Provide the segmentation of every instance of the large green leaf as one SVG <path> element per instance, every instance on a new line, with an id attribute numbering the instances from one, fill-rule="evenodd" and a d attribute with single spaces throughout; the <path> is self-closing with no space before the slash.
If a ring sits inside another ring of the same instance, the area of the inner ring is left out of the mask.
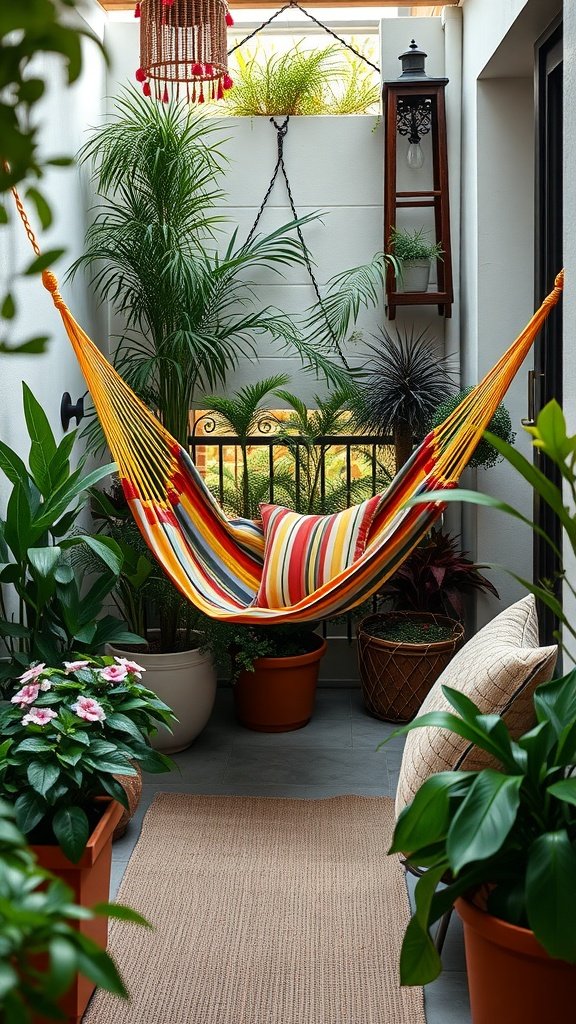
<path id="1" fill-rule="evenodd" d="M 123 556 L 120 548 L 116 541 L 109 537 L 83 534 L 76 537 L 70 538 L 62 542 L 62 547 L 65 548 L 81 545 L 85 545 L 91 549 L 104 563 L 107 567 L 115 576 L 119 575 L 122 568 L 123 560 Z"/>
<path id="2" fill-rule="evenodd" d="M 27 776 L 32 788 L 42 796 L 45 796 L 48 791 L 58 779 L 60 775 L 60 771 L 57 765 L 38 761 L 32 761 L 27 768 Z"/>
<path id="3" fill-rule="evenodd" d="M 548 787 L 548 793 L 560 800 L 571 805 L 576 805 L 576 778 L 572 777 L 554 783 Z"/>
<path id="4" fill-rule="evenodd" d="M 520 799 L 520 788 L 523 776 L 507 776 L 488 768 L 479 774 L 453 819 L 448 831 L 446 849 L 452 870 L 456 874 L 466 865 L 475 861 L 488 859 L 502 847 L 515 821 Z"/>
<path id="5" fill-rule="evenodd" d="M 566 675 L 536 688 L 534 695 L 534 703 L 537 720 L 541 722 L 549 721 L 558 737 L 561 735 L 566 725 L 576 718 L 576 669 Z"/>
<path id="6" fill-rule="evenodd" d="M 567 832 L 563 830 L 541 835 L 533 842 L 529 852 L 526 876 L 526 908 L 529 923 L 537 938 L 551 956 L 576 963 L 576 929 L 574 925 L 576 918 L 576 852 Z"/>
<path id="7" fill-rule="evenodd" d="M 433 981 L 440 973 L 442 965 L 439 954 L 429 934 L 428 925 L 432 898 L 447 868 L 447 863 L 443 862 L 437 866 L 428 869 L 418 881 L 415 890 L 416 910 L 406 930 L 402 946 L 400 960 L 400 976 L 402 985 L 422 985 Z"/>
<path id="8" fill-rule="evenodd" d="M 52 459 L 56 452 L 57 446 L 45 412 L 28 387 L 23 381 L 23 400 L 25 417 L 31 444 L 29 458 L 29 465 L 32 476 L 41 494 L 46 496 L 50 493 L 52 484 L 49 467 Z"/>
<path id="9" fill-rule="evenodd" d="M 28 486 L 29 480 L 29 475 L 25 465 L 21 458 L 4 443 L 0 439 L 0 469 L 12 484 L 20 483 L 23 486 Z"/>
<path id="10" fill-rule="evenodd" d="M 79 935 L 78 941 L 82 948 L 77 951 L 77 960 L 79 972 L 94 981 L 96 985 L 118 996 L 127 997 L 127 992 L 113 961 L 104 950 L 99 949 L 94 943 L 88 943 L 85 936 Z"/>
<path id="11" fill-rule="evenodd" d="M 46 808 L 45 802 L 35 793 L 31 791 L 25 791 L 18 796 L 15 802 L 16 822 L 19 829 L 26 834 L 33 830 L 40 822 L 44 816 Z"/>
<path id="12" fill-rule="evenodd" d="M 43 578 L 53 577 L 63 552 L 59 546 L 48 546 L 39 548 L 29 548 L 27 553 L 29 562 L 37 575 Z"/>
<path id="13" fill-rule="evenodd" d="M 67 857 L 74 863 L 79 860 L 86 846 L 89 836 L 89 823 L 86 813 L 81 807 L 72 805 L 68 807 L 63 807 L 56 811 L 52 819 L 52 828 L 60 846 Z"/>
<path id="14" fill-rule="evenodd" d="M 50 996 L 56 998 L 68 990 L 76 971 L 77 961 L 76 952 L 73 944 L 66 937 L 55 935 L 49 943 L 50 971 L 47 988 Z"/>
<path id="15" fill-rule="evenodd" d="M 471 773 L 446 771 L 432 776 L 420 787 L 410 805 L 402 810 L 396 824 L 393 841 L 389 853 L 398 852 L 409 855 L 412 851 L 420 849 L 434 843 L 444 836 L 448 825 L 449 813 L 449 799 L 454 790 L 471 785 L 475 776 Z"/>

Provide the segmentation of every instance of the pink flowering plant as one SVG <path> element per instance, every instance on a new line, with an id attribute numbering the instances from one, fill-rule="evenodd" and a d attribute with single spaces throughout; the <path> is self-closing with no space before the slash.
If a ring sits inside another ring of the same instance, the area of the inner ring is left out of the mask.
<path id="1" fill-rule="evenodd" d="M 170 771 L 173 765 L 169 758 L 151 748 L 147 739 L 161 726 L 169 728 L 175 717 L 168 706 L 142 683 L 144 670 L 135 662 L 124 658 L 82 656 L 57 669 L 38 662 L 22 673 L 0 714 L 0 796 L 14 804 L 17 826 L 34 842 L 57 842 L 70 860 L 77 861 L 82 854 L 94 822 L 95 797 L 108 794 L 127 808 L 127 797 L 116 776 L 136 775 L 135 761 L 147 772 Z"/>

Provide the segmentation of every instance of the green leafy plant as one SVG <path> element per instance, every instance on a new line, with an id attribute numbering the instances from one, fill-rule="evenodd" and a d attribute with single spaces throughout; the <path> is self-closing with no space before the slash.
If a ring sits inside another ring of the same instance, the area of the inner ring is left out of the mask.
<path id="1" fill-rule="evenodd" d="M 531 929 L 550 956 L 576 963 L 574 876 L 576 872 L 576 727 L 576 671 L 536 689 L 534 699 L 536 725 L 516 741 L 512 739 L 504 721 L 497 715 L 483 715 L 470 699 L 458 691 L 445 686 L 442 691 L 456 713 L 438 711 L 425 714 L 394 734 L 403 733 L 422 727 L 438 727 L 450 731 L 477 745 L 500 764 L 499 770 L 441 772 L 427 780 L 398 818 L 390 853 L 404 853 L 409 865 L 426 871 L 414 890 L 416 908 L 404 938 L 400 963 L 402 984 L 425 984 L 437 977 L 442 966 L 428 930 L 460 896 L 480 898 L 490 913 L 510 923 Z"/>
<path id="2" fill-rule="evenodd" d="M 536 425 L 523 428 L 532 436 L 534 447 L 547 456 L 559 472 L 568 497 L 566 501 L 562 488 L 553 483 L 540 468 L 505 441 L 487 431 L 485 437 L 510 466 L 523 478 L 538 495 L 541 500 L 558 518 L 565 539 L 574 556 L 576 553 L 576 435 L 568 435 L 565 417 L 559 404 L 553 399 L 539 413 Z M 531 528 L 549 545 L 557 557 L 559 565 L 558 577 L 553 580 L 540 580 L 533 582 L 511 572 L 512 576 L 552 611 L 562 625 L 557 637 L 571 659 L 575 660 L 566 639 L 576 640 L 576 624 L 566 612 L 558 595 L 560 586 L 564 585 L 571 596 L 576 598 L 576 587 L 565 569 L 562 554 L 551 537 L 539 526 L 514 507 L 491 495 L 469 490 L 455 489 L 448 491 L 436 491 L 410 500 L 409 504 L 417 504 L 435 499 L 443 502 L 462 501 L 502 511 Z"/>
<path id="3" fill-rule="evenodd" d="M 9 211 L 2 197 L 20 182 L 42 178 L 46 168 L 53 166 L 66 166 L 72 162 L 70 158 L 56 155 L 50 158 L 41 157 L 39 150 L 39 121 L 35 111 L 46 90 L 48 61 L 39 62 L 39 54 L 61 57 L 69 84 L 77 80 L 82 70 L 82 38 L 89 38 L 101 47 L 99 40 L 88 31 L 68 23 L 66 15 L 79 5 L 76 0 L 27 0 L 24 4 L 3 4 L 0 16 L 0 226 L 9 222 Z M 0 353 L 39 353 L 44 351 L 48 338 L 40 335 L 14 345 L 6 336 L 0 338 Z M 52 221 L 51 208 L 43 193 L 34 185 L 28 184 L 25 195 L 29 203 L 33 205 L 43 228 L 48 228 Z M 62 255 L 63 250 L 50 250 L 32 261 L 24 272 L 28 275 L 39 273 Z M 11 290 L 0 299 L 0 318 L 8 326 L 17 313 L 16 298 Z"/>
<path id="4" fill-rule="evenodd" d="M 185 446 L 189 437 L 189 412 L 198 393 L 222 384 L 244 356 L 255 356 L 255 338 L 265 336 L 280 347 L 297 352 L 306 366 L 334 381 L 342 379 L 345 371 L 331 360 L 334 344 L 319 345 L 304 338 L 290 316 L 272 307 L 258 309 L 248 276 L 263 267 L 280 275 L 288 266 L 305 265 L 306 255 L 293 229 L 307 220 L 285 224 L 267 235 L 256 234 L 241 243 L 236 229 L 223 249 L 218 248 L 218 228 L 222 219 L 217 209 L 222 199 L 221 183 L 224 167 L 218 125 L 194 111 L 187 103 L 152 104 L 132 89 L 117 100 L 112 121 L 96 132 L 80 154 L 81 161 L 92 164 L 94 182 L 101 201 L 87 234 L 86 251 L 72 267 L 72 275 L 81 267 L 89 269 L 98 295 L 127 320 L 114 361 L 120 373 L 157 414 L 173 436 Z"/>
<path id="5" fill-rule="evenodd" d="M 254 672 L 254 662 L 260 658 L 280 658 L 307 653 L 315 649 L 320 638 L 313 633 L 314 624 L 294 624 L 257 626 L 232 624 L 213 620 L 207 627 L 208 638 L 214 650 L 219 651 L 223 671 L 227 672 L 232 683 L 236 682 L 241 671 Z"/>
<path id="6" fill-rule="evenodd" d="M 512 446 L 515 440 L 515 432 L 513 431 L 511 417 L 505 405 L 500 403 L 488 427 L 489 432 Z M 469 468 L 493 468 L 498 462 L 502 461 L 502 457 L 490 442 L 484 436 L 478 445 L 468 464 Z M 470 387 L 448 397 L 437 407 L 430 421 L 430 430 L 443 423 L 465 397 L 471 392 L 472 388 Z"/>
<path id="7" fill-rule="evenodd" d="M 321 49 L 307 50 L 297 43 L 290 50 L 265 57 L 259 49 L 245 55 L 237 52 L 234 74 L 234 87 L 226 96 L 224 106 L 229 114 L 240 116 L 308 115 L 331 114 L 356 114 L 365 112 L 379 103 L 380 86 L 373 71 L 357 57 L 343 52 L 337 43 Z"/>
<path id="8" fill-rule="evenodd" d="M 111 957 L 93 941 L 76 930 L 73 921 L 103 915 L 150 927 L 145 919 L 129 908 L 118 904 L 101 904 L 89 909 L 74 904 L 72 891 L 64 884 L 39 867 L 14 821 L 14 808 L 8 803 L 0 799 L 0 1014 L 4 1024 L 31 1024 L 33 1013 L 41 1015 L 43 1019 L 61 1019 L 57 1001 L 69 988 L 75 974 L 80 972 L 101 987 L 118 996 L 126 998 L 127 992 Z"/>
<path id="9" fill-rule="evenodd" d="M 392 227 L 390 232 L 393 254 L 398 261 L 405 262 L 433 259 L 442 259 L 443 253 L 442 242 L 432 242 L 428 237 L 428 232 L 423 228 L 415 229 L 411 231 Z"/>
<path id="10" fill-rule="evenodd" d="M 75 531 L 78 517 L 88 499 L 87 488 L 106 477 L 115 467 L 110 465 L 86 473 L 84 456 L 72 470 L 70 458 L 77 431 L 71 431 L 57 444 L 45 414 L 27 386 L 23 384 L 24 411 L 30 441 L 28 468 L 17 453 L 0 440 L 0 469 L 11 485 L 4 517 L 0 518 L 0 583 L 7 585 L 0 591 L 0 634 L 7 645 L 11 660 L 0 668 L 0 679 L 14 676 L 33 659 L 56 665 L 73 651 L 97 651 L 104 643 L 122 639 L 136 644 L 142 641 L 127 629 L 126 624 L 112 616 L 99 614 L 122 565 L 122 552 L 113 540 Z M 101 576 L 83 587 L 70 562 L 70 552 L 77 547 L 88 547 L 99 564 Z M 9 603 L 17 603 L 17 611 L 10 612 Z"/>
<path id="11" fill-rule="evenodd" d="M 41 663 L 31 666 L 19 679 L 20 687 L 0 713 L 0 795 L 14 802 L 18 827 L 33 840 L 39 834 L 45 842 L 57 842 L 70 860 L 76 862 L 81 856 L 98 812 L 94 798 L 106 793 L 128 809 L 127 796 L 114 775 L 130 776 L 137 774 L 132 762 L 138 762 L 145 771 L 160 772 L 172 769 L 172 761 L 149 746 L 147 737 L 156 732 L 159 723 L 167 727 L 175 720 L 171 710 L 140 682 L 143 670 L 133 661 L 105 657 L 98 659 L 86 658 L 64 663 L 64 668 L 49 668 Z"/>
<path id="12" fill-rule="evenodd" d="M 381 589 L 378 596 L 394 611 L 412 611 L 446 615 L 463 621 L 465 613 L 465 597 L 475 592 L 488 592 L 498 597 L 498 592 L 492 583 L 478 571 L 480 567 L 473 563 L 460 548 L 457 539 L 441 529 L 433 529 L 427 538 L 417 546 Z"/>
<path id="13" fill-rule="evenodd" d="M 134 632 L 146 640 L 150 649 L 162 653 L 198 648 L 198 633 L 203 631 L 207 617 L 196 610 L 172 583 L 150 552 L 132 515 L 119 480 L 115 479 L 110 487 L 104 491 L 94 488 L 91 493 L 91 512 L 102 538 L 108 537 L 117 545 L 123 559 L 119 573 L 112 577 L 110 594 L 120 614 Z M 74 552 L 74 560 L 87 574 L 98 570 L 97 562 L 92 551 L 84 547 Z M 118 643 L 128 642 L 121 638 Z"/>
<path id="14" fill-rule="evenodd" d="M 379 436 L 393 435 L 396 456 L 396 471 L 400 469 L 411 455 L 416 440 L 422 437 L 426 431 L 431 415 L 453 387 L 449 361 L 434 350 L 432 338 L 426 328 L 418 334 L 414 327 L 403 332 L 397 331 L 396 338 L 383 329 L 374 344 L 367 345 L 371 354 L 358 387 L 358 396 L 354 404 L 355 419 L 360 426 Z"/>

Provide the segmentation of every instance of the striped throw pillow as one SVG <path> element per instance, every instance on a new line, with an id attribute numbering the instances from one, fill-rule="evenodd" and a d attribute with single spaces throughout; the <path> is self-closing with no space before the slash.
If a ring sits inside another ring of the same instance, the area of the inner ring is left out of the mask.
<path id="1" fill-rule="evenodd" d="M 266 504 L 260 506 L 265 538 L 265 551 L 262 578 L 258 593 L 253 603 L 255 607 L 280 608 L 292 606 L 338 575 L 363 554 L 374 515 L 381 500 L 380 494 L 359 504 L 333 515 L 302 515 L 281 506 Z"/>

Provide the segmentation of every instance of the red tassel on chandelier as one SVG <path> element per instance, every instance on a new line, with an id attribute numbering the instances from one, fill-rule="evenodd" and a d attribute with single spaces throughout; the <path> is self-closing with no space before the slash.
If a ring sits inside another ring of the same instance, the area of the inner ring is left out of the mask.
<path id="1" fill-rule="evenodd" d="M 227 37 L 226 26 L 234 23 L 225 0 L 140 0 L 140 67 L 136 73 L 137 81 L 142 82 L 144 95 L 161 95 L 163 103 L 169 99 L 168 86 L 176 87 L 171 92 L 177 96 L 179 85 L 183 84 L 192 101 L 202 103 L 208 98 L 222 98 L 225 90 L 232 88 L 232 80 L 228 74 L 227 59 Z M 164 92 L 158 91 L 164 84 Z"/>

